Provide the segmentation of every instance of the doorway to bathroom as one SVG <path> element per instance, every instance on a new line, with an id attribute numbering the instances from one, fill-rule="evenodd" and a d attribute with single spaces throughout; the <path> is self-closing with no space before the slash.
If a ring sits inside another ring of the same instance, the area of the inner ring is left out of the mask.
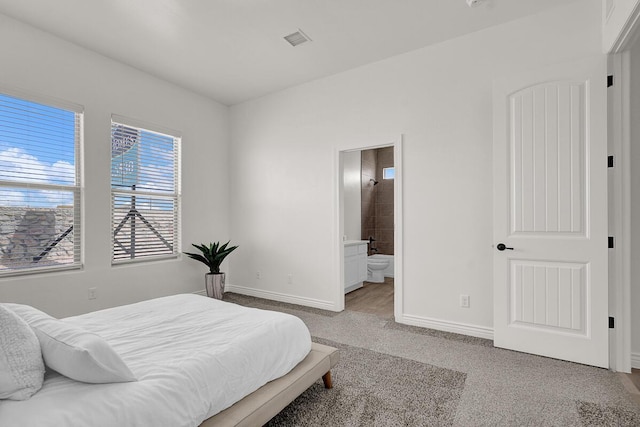
<path id="1" fill-rule="evenodd" d="M 399 142 L 392 145 L 367 147 L 340 152 L 340 209 L 342 289 L 344 293 L 344 309 L 350 311 L 367 312 L 385 318 L 392 318 L 401 311 L 401 290 L 397 276 L 398 252 L 397 248 L 401 246 L 401 235 L 398 235 L 398 222 L 401 204 L 401 199 L 398 155 L 400 150 Z"/>

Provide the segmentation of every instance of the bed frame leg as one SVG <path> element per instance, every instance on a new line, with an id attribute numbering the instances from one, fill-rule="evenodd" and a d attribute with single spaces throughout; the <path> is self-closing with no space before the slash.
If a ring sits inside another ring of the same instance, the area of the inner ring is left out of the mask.
<path id="1" fill-rule="evenodd" d="M 331 373 L 329 370 L 322 378 L 326 389 L 330 389 L 333 388 Z"/>

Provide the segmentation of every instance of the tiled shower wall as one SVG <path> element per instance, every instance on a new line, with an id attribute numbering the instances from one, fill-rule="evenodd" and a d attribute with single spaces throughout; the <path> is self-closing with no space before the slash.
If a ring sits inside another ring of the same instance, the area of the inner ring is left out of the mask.
<path id="1" fill-rule="evenodd" d="M 370 235 L 377 239 L 375 227 L 375 220 L 377 189 L 369 179 L 375 179 L 377 166 L 377 150 L 363 150 L 361 153 L 361 172 L 362 170 L 361 183 L 362 187 L 361 194 L 361 227 L 362 231 L 361 236 L 362 240 L 368 240 Z"/>
<path id="2" fill-rule="evenodd" d="M 362 203 L 361 216 L 362 232 L 361 239 L 368 240 L 369 236 L 373 236 L 376 241 L 373 246 L 378 248 L 377 254 L 383 254 L 394 255 L 394 180 L 383 180 L 383 168 L 394 166 L 393 147 L 386 147 L 381 149 L 369 150 L 363 150 L 361 155 L 362 173 L 362 190 L 361 197 Z M 374 186 L 370 179 L 378 180 L 378 184 Z"/>

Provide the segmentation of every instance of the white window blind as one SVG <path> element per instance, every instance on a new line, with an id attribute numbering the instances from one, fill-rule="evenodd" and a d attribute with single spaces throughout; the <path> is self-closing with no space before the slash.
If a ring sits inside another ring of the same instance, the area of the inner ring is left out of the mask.
<path id="1" fill-rule="evenodd" d="M 0 276 L 64 268 L 79 268 L 81 264 L 81 167 L 80 156 L 83 116 L 82 107 L 68 103 L 4 91 L 0 95 Z"/>
<path id="2" fill-rule="evenodd" d="M 160 129 L 156 126 L 142 125 L 130 119 L 113 116 L 111 130 L 111 182 L 112 204 L 112 262 L 116 263 L 177 256 L 179 252 L 180 162 L 180 137 L 177 132 Z"/>

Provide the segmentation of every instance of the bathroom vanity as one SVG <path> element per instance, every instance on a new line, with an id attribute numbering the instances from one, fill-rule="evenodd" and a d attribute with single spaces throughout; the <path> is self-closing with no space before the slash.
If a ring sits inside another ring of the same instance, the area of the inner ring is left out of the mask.
<path id="1" fill-rule="evenodd" d="M 353 240 L 344 242 L 344 270 L 345 294 L 359 288 L 363 287 L 363 283 L 367 278 L 367 245 L 368 241 L 364 240 Z"/>

